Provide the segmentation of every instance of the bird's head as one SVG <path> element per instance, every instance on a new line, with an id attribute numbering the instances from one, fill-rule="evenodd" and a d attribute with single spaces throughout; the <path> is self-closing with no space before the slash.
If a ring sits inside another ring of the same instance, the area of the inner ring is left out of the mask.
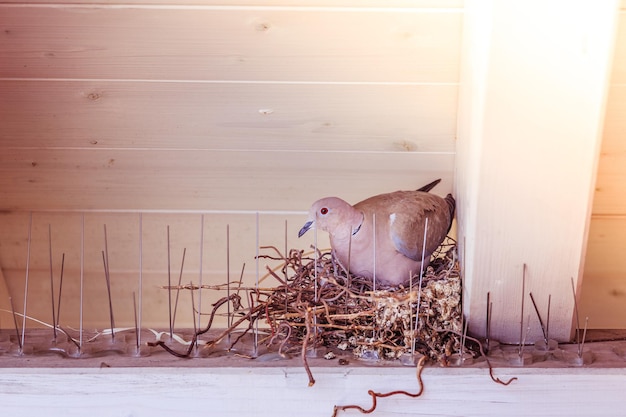
<path id="1" fill-rule="evenodd" d="M 359 226 L 362 219 L 362 214 L 345 201 L 336 197 L 327 197 L 317 201 L 311 206 L 307 221 L 298 233 L 299 238 L 310 229 L 314 228 L 325 231 L 334 236 L 353 233 L 353 228 Z"/>

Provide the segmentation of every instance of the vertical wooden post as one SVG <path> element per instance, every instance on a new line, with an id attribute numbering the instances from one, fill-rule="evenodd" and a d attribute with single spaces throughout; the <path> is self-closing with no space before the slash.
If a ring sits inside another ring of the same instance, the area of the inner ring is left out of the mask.
<path id="1" fill-rule="evenodd" d="M 528 264 L 526 296 L 532 291 L 541 305 L 552 294 L 551 335 L 558 340 L 570 339 L 572 325 L 573 302 L 570 279 L 574 278 L 580 286 L 592 197 L 618 9 L 618 1 L 516 0 L 467 0 L 466 9 L 459 109 L 456 178 L 460 251 L 464 261 L 466 293 L 465 313 L 469 316 L 471 333 L 480 335 L 484 333 L 487 292 L 491 293 L 493 307 L 491 338 L 517 343 L 523 263 Z M 531 316 L 529 341 L 541 338 L 541 330 L 536 318 Z"/>

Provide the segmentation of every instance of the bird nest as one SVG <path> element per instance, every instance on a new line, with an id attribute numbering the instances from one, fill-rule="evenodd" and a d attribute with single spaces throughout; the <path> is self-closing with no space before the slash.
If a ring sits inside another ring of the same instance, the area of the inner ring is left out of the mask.
<path id="1" fill-rule="evenodd" d="M 457 259 L 455 242 L 449 238 L 433 256 L 430 265 L 420 275 L 413 277 L 408 287 L 374 287 L 371 280 L 349 275 L 330 253 L 315 252 L 313 258 L 303 256 L 303 251 L 292 250 L 284 260 L 282 275 L 291 276 L 286 282 L 274 273 L 275 278 L 282 280 L 282 285 L 265 294 L 265 318 L 271 330 L 270 344 L 281 338 L 280 350 L 302 348 L 303 344 L 335 350 L 350 351 L 357 357 L 368 359 L 397 359 L 407 354 L 420 353 L 443 364 L 447 364 L 448 358 L 460 349 L 460 339 L 457 335 L 462 331 L 461 280 Z M 269 258 L 281 259 L 265 255 Z"/>
<path id="2" fill-rule="evenodd" d="M 329 359 L 342 352 L 351 352 L 356 357 L 366 359 L 395 359 L 414 358 L 413 354 L 418 353 L 446 366 L 451 355 L 458 352 L 461 346 L 462 314 L 461 302 L 462 284 L 456 253 L 456 243 L 448 238 L 433 255 L 429 266 L 418 275 L 413 277 L 408 286 L 392 287 L 375 286 L 371 280 L 349 274 L 329 252 L 292 250 L 285 256 L 273 247 L 262 248 L 270 253 L 259 257 L 281 263 L 275 269 L 267 268 L 269 277 L 273 277 L 280 285 L 270 288 L 256 287 L 248 290 L 250 308 L 244 308 L 240 294 L 241 288 L 214 304 L 208 326 L 196 332 L 187 352 L 181 354 L 172 350 L 163 342 L 156 343 L 177 356 L 189 356 L 200 335 L 209 331 L 217 311 L 230 302 L 234 310 L 228 328 L 204 345 L 209 348 L 214 347 L 228 336 L 239 334 L 231 347 L 235 346 L 244 334 L 259 328 L 259 322 L 267 332 L 267 336 L 258 341 L 271 349 L 276 349 L 281 356 L 287 356 L 294 352 L 300 352 L 312 382 L 306 358 L 310 350 L 323 350 Z"/>

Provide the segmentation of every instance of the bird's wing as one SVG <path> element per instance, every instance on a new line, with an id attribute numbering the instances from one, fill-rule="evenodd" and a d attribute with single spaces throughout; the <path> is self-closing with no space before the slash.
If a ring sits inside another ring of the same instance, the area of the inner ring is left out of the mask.
<path id="1" fill-rule="evenodd" d="M 422 192 L 405 192 L 393 205 L 393 212 L 390 216 L 390 223 L 389 230 L 391 239 L 397 251 L 409 258 L 419 262 L 422 258 L 423 241 L 426 224 L 426 218 L 428 218 L 428 228 L 424 256 L 427 257 L 441 244 L 448 232 L 452 221 L 451 211 L 448 202 L 438 196 Z"/>

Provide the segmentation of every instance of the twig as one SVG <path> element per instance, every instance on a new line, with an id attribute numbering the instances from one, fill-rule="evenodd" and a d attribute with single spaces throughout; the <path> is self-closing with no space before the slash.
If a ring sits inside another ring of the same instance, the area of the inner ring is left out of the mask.
<path id="1" fill-rule="evenodd" d="M 306 353 L 308 345 L 309 340 L 311 337 L 311 310 L 308 306 L 305 311 L 306 334 L 302 344 L 301 355 L 304 366 L 309 379 L 309 388 L 315 384 L 315 380 L 310 369 L 307 359 L 307 355 Z"/>
<path id="2" fill-rule="evenodd" d="M 416 398 L 422 395 L 424 390 L 424 386 L 421 375 L 424 368 L 426 357 L 422 356 L 418 362 L 417 367 L 417 378 L 419 386 L 418 392 L 412 393 L 402 390 L 398 390 L 385 393 L 378 393 L 372 390 L 368 390 L 368 394 L 372 397 L 372 405 L 369 410 L 357 405 L 335 406 L 333 412 L 332 417 L 336 417 L 339 411 L 344 411 L 350 409 L 355 409 L 364 414 L 369 414 L 375 411 L 377 406 L 377 398 L 383 398 L 395 395 L 403 395 Z"/>

